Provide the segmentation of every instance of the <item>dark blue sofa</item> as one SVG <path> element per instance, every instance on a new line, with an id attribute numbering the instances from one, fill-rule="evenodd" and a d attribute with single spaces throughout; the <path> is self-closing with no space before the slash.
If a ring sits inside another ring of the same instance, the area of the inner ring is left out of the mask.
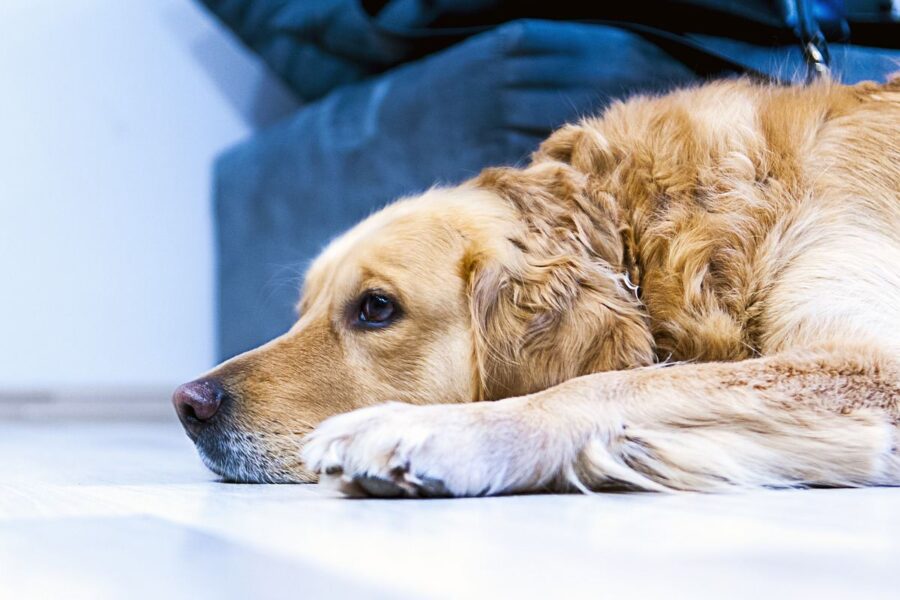
<path id="1" fill-rule="evenodd" d="M 293 320 L 299 280 L 306 265 L 333 236 L 396 197 L 472 176 L 487 165 L 520 163 L 553 128 L 580 116 L 598 112 L 612 99 L 638 92 L 655 92 L 708 78 L 749 71 L 787 80 L 805 77 L 804 55 L 790 35 L 790 2 L 648 2 L 663 21 L 697 21 L 695 10 L 724 6 L 720 21 L 699 23 L 687 33 L 682 23 L 674 40 L 656 22 L 651 30 L 615 22 L 624 16 L 612 13 L 613 19 L 559 19 L 537 3 L 496 0 L 397 0 L 373 2 L 350 0 L 204 0 L 211 10 L 267 61 L 304 104 L 294 115 L 227 152 L 216 162 L 214 197 L 218 284 L 218 352 L 223 359 L 250 348 L 287 330 Z M 900 50 L 832 42 L 833 70 L 843 80 L 881 79 L 897 68 Z M 843 3 L 832 0 L 815 3 L 823 31 L 832 37 L 846 38 L 847 18 Z M 872 14 L 874 40 L 893 39 L 882 15 Z M 560 0 L 557 13 L 578 18 L 577 4 Z M 759 14 L 733 16 L 734 8 L 759 7 Z"/>

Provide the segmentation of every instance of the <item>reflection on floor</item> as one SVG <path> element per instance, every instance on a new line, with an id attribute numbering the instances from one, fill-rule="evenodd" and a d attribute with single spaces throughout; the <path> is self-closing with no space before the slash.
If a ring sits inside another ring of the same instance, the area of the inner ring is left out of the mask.
<path id="1" fill-rule="evenodd" d="M 201 465 L 176 423 L 105 424 L 0 422 L 0 598 L 80 598 L 318 598 L 624 597 L 749 598 L 897 598 L 896 579 L 900 566 L 900 489 L 774 491 L 735 495 L 661 495 L 533 496 L 462 500 L 390 501 L 342 499 L 313 487 L 220 484 Z"/>

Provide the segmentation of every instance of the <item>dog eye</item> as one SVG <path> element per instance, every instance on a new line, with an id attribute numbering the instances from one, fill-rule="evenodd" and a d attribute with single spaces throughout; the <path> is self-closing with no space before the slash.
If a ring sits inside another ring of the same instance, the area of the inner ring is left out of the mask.
<path id="1" fill-rule="evenodd" d="M 387 325 L 395 318 L 397 310 L 394 302 L 388 297 L 382 294 L 376 293 L 367 293 L 363 298 L 360 305 L 357 320 L 360 325 L 372 327 L 382 327 Z"/>

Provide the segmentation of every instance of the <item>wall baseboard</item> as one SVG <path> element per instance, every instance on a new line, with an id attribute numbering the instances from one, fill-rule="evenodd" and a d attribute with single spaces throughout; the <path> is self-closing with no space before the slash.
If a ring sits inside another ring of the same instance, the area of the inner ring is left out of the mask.
<path id="1" fill-rule="evenodd" d="M 176 385 L 168 386 L 160 385 L 146 386 L 142 385 L 128 386 L 50 386 L 38 388 L 10 388 L 0 387 L 0 420 L 109 420 L 113 421 L 130 420 L 169 420 L 174 418 L 170 397 Z"/>

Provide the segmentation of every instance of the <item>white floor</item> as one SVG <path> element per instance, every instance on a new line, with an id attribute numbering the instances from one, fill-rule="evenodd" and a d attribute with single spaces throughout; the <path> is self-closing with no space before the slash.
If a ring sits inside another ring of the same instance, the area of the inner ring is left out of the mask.
<path id="1" fill-rule="evenodd" d="M 900 598 L 900 489 L 786 491 L 724 496 L 633 494 L 587 496 L 534 496 L 463 500 L 384 501 L 340 499 L 307 485 L 273 486 L 222 484 L 203 468 L 176 423 L 113 424 L 0 422 L 0 598 L 22 600 L 34 598 L 98 599 L 111 598 L 380 598 L 561 597 L 620 598 Z"/>

